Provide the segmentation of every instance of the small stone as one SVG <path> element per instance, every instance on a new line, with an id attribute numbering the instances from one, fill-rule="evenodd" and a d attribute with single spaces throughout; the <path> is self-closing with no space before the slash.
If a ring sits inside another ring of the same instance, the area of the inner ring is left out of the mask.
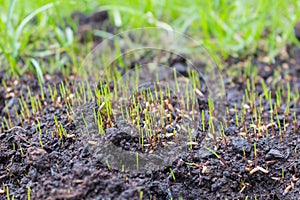
<path id="1" fill-rule="evenodd" d="M 50 165 L 49 156 L 47 152 L 43 149 L 31 147 L 27 149 L 27 158 L 28 164 L 29 164 L 37 168 L 38 169 L 44 169 L 49 167 Z"/>
<path id="2" fill-rule="evenodd" d="M 283 159 L 285 157 L 279 150 L 275 149 L 271 149 L 266 155 L 265 158 L 266 160 L 279 159 Z"/>

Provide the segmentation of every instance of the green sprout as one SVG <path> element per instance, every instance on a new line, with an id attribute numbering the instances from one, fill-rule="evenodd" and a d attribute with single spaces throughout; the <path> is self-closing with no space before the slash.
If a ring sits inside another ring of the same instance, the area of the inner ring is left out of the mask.
<path id="1" fill-rule="evenodd" d="M 27 200 L 30 200 L 31 198 L 31 188 L 29 186 L 27 189 Z"/>
<path id="2" fill-rule="evenodd" d="M 171 175 L 174 182 L 176 182 L 176 178 L 174 172 L 172 168 L 169 168 L 170 170 Z"/>

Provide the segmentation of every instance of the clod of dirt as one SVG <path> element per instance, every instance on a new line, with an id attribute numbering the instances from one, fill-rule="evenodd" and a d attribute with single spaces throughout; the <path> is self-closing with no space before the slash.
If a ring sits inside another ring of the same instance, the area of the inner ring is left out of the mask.
<path id="1" fill-rule="evenodd" d="M 48 153 L 43 149 L 30 147 L 30 148 L 27 149 L 27 156 L 28 164 L 29 164 L 41 170 L 49 168 L 50 164 L 49 158 L 48 157 Z"/>
<path id="2" fill-rule="evenodd" d="M 248 153 L 251 152 L 252 145 L 248 142 L 248 140 L 240 138 L 232 138 L 232 144 L 234 148 L 235 149 L 241 152 L 242 152 L 244 151 Z"/>
<path id="3" fill-rule="evenodd" d="M 285 157 L 279 150 L 275 149 L 271 149 L 266 155 L 266 157 L 265 155 L 266 160 L 279 159 L 283 159 Z"/>

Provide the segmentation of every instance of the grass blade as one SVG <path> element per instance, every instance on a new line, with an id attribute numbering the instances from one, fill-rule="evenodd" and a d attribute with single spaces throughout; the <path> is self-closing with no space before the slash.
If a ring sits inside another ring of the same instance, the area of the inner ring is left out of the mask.
<path id="1" fill-rule="evenodd" d="M 19 46 L 17 41 L 25 25 L 38 14 L 54 6 L 55 3 L 49 3 L 37 9 L 30 14 L 22 20 L 22 21 L 17 28 L 15 33 L 13 46 L 14 48 L 13 54 L 16 58 L 18 54 L 18 46 Z"/>
<path id="2" fill-rule="evenodd" d="M 30 61 L 34 68 L 35 68 L 38 78 L 39 82 L 44 83 L 43 73 L 42 72 L 41 68 L 38 62 L 33 58 L 31 58 Z"/>

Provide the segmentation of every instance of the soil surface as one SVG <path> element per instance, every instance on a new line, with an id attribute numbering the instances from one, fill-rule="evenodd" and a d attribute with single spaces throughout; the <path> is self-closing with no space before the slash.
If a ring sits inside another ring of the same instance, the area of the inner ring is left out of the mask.
<path id="1" fill-rule="evenodd" d="M 263 125 L 260 129 L 251 125 L 254 117 L 251 107 L 244 118 L 244 124 L 236 123 L 236 112 L 234 107 L 241 108 L 245 106 L 242 101 L 247 85 L 246 78 L 238 74 L 229 74 L 230 69 L 237 69 L 246 64 L 244 60 L 230 58 L 224 62 L 225 69 L 222 73 L 226 92 L 226 103 L 228 107 L 227 126 L 224 131 L 226 137 L 218 137 L 217 156 L 204 147 L 214 148 L 216 144 L 208 136 L 203 140 L 208 133 L 199 129 L 200 135 L 194 137 L 195 144 L 192 150 L 184 152 L 167 165 L 159 169 L 150 169 L 142 173 L 124 172 L 108 168 L 106 164 L 99 161 L 94 153 L 89 150 L 89 145 L 78 129 L 78 123 L 75 116 L 70 116 L 68 106 L 59 93 L 57 98 L 53 102 L 48 86 L 58 85 L 64 80 L 68 80 L 71 89 L 75 74 L 64 78 L 61 74 L 45 75 L 43 107 L 36 113 L 21 122 L 16 113 L 21 115 L 20 111 L 22 106 L 18 98 L 25 97 L 24 101 L 30 104 L 30 100 L 27 87 L 30 86 L 31 94 L 37 98 L 42 97 L 38 80 L 33 74 L 27 74 L 16 80 L 12 79 L 6 81 L 6 86 L 0 85 L 0 106 L 1 118 L 0 123 L 5 123 L 4 117 L 13 124 L 13 128 L 0 127 L 0 182 L 3 183 L 0 189 L 0 199 L 7 199 L 7 194 L 16 199 L 26 199 L 29 192 L 31 199 L 178 199 L 255 199 L 300 199 L 300 162 L 298 155 L 300 148 L 300 109 L 292 103 L 288 105 L 283 104 L 277 115 L 270 117 L 270 106 L 268 101 L 261 101 L 263 109 L 262 116 L 266 116 L 263 120 Z M 254 56 L 251 62 L 258 72 L 259 78 L 264 80 L 270 88 L 289 83 L 292 91 L 300 91 L 300 47 L 291 46 L 278 56 L 273 64 L 265 63 L 263 56 Z M 74 14 L 74 18 L 79 20 L 82 33 L 97 24 L 98 20 L 107 19 L 107 14 L 97 14 L 88 17 L 81 14 Z M 106 129 L 107 136 L 127 132 L 119 126 Z M 170 63 L 170 67 L 179 67 L 181 73 L 185 73 L 184 63 L 180 60 L 173 59 Z M 66 133 L 63 137 L 59 137 L 58 128 L 54 119 L 54 114 Z M 293 114 L 289 115 L 283 114 L 287 105 L 296 116 L 297 120 L 293 120 Z M 257 84 L 254 93 L 263 94 L 263 88 L 261 84 Z M 269 89 L 272 93 L 272 104 L 276 103 L 276 90 Z M 97 107 L 92 104 L 84 104 L 84 109 L 91 109 L 86 105 Z M 258 97 L 253 104 L 260 105 Z M 131 140 L 123 135 L 118 144 L 123 139 Z M 207 105 L 201 107 L 207 110 Z"/>

